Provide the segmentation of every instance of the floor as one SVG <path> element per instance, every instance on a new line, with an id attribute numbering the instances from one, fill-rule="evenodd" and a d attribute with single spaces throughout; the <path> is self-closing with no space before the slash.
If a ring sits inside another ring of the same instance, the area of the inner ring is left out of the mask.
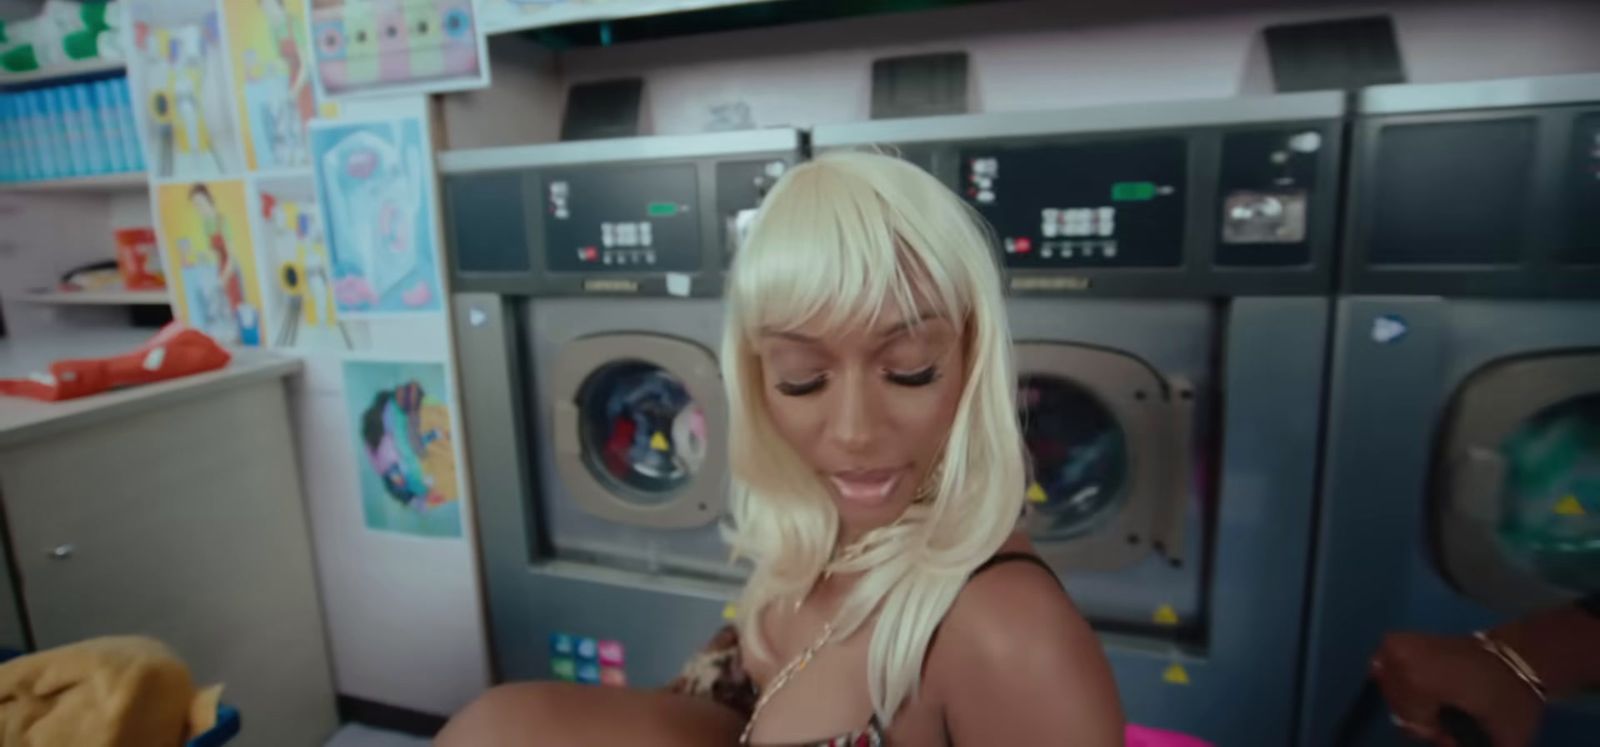
<path id="1" fill-rule="evenodd" d="M 427 747 L 430 743 L 428 739 L 397 733 L 384 731 L 358 724 L 348 724 L 343 727 L 327 742 L 326 747 Z"/>

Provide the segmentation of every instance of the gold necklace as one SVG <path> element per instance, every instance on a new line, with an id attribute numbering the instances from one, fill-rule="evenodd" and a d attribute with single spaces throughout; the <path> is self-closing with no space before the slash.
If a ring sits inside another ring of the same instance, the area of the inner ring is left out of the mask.
<path id="1" fill-rule="evenodd" d="M 836 620 L 829 620 L 824 625 L 818 638 L 798 655 L 781 668 L 757 699 L 739 740 L 739 745 L 748 745 L 759 715 L 775 695 L 797 674 L 804 669 L 821 649 L 831 642 Z M 857 540 L 834 554 L 827 566 L 855 560 L 865 553 L 867 545 L 863 540 Z M 905 522 L 907 517 L 901 516 L 888 526 L 892 528 Z M 833 575 L 832 567 L 825 567 L 823 574 L 824 581 Z M 797 612 L 804 600 L 804 596 L 795 601 L 793 610 Z"/>
<path id="2" fill-rule="evenodd" d="M 823 627 L 820 635 L 814 642 L 780 669 L 768 686 L 758 698 L 752 709 L 751 715 L 738 740 L 740 745 L 748 745 L 758 717 L 773 697 L 797 674 L 804 669 L 821 649 L 831 641 L 834 625 L 831 619 Z"/>

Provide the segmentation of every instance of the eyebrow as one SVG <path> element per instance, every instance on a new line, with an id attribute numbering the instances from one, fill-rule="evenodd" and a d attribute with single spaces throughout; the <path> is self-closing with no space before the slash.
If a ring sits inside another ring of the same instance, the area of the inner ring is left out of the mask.
<path id="1" fill-rule="evenodd" d="M 876 333 L 877 337 L 882 341 L 899 335 L 911 328 L 931 320 L 943 318 L 941 313 L 934 311 L 927 311 L 917 317 L 903 320 Z M 767 328 L 760 331 L 763 336 L 776 337 L 802 343 L 813 344 L 821 342 L 820 338 L 789 330 L 779 330 Z"/>

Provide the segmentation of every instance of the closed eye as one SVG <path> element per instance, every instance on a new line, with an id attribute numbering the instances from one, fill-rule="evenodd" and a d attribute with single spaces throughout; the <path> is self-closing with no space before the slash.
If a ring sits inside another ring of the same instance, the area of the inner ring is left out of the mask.
<path id="1" fill-rule="evenodd" d="M 801 382 L 793 382 L 781 381 L 775 385 L 775 389 L 782 394 L 796 397 L 808 395 L 821 390 L 827 381 L 827 374 L 820 374 L 809 380 Z"/>
<path id="2" fill-rule="evenodd" d="M 931 365 L 921 370 L 907 373 L 885 370 L 885 376 L 889 381 L 898 385 L 909 387 L 919 387 L 929 385 L 938 379 L 940 375 L 937 366 Z"/>

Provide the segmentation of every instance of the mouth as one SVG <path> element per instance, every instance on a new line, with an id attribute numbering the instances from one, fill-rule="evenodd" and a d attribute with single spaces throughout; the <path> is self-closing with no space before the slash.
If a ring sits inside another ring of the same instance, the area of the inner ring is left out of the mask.
<path id="1" fill-rule="evenodd" d="M 893 468 L 868 470 L 853 470 L 834 472 L 827 475 L 830 482 L 841 499 L 847 502 L 865 505 L 881 505 L 890 497 L 908 470 L 907 466 Z"/>

